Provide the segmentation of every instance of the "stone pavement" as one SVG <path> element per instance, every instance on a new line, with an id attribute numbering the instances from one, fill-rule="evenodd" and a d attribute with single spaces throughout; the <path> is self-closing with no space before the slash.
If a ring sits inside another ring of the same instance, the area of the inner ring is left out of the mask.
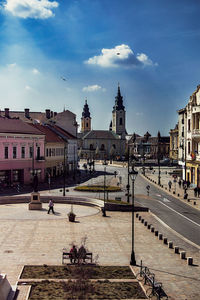
<path id="1" fill-rule="evenodd" d="M 169 173 L 174 169 L 166 167 L 162 167 L 161 170 L 161 185 L 163 185 L 163 189 L 166 191 L 170 194 L 185 202 L 186 202 L 194 208 L 199 209 L 200 209 L 200 197 L 195 197 L 194 194 L 194 187 L 192 187 L 192 186 L 187 189 L 187 192 L 189 201 L 184 199 L 183 198 L 184 194 L 184 190 L 182 186 L 180 188 L 178 183 L 179 179 L 178 177 L 176 180 L 178 182 L 174 182 L 174 178 Z M 155 168 L 154 166 L 153 171 L 150 171 L 147 167 L 145 172 L 146 178 L 149 178 L 153 180 L 158 184 L 158 169 L 157 167 Z M 171 181 L 172 183 L 171 191 L 169 191 L 169 189 L 168 182 Z M 194 206 L 194 202 L 195 200 L 196 204 Z M 179 197 L 178 195 L 179 193 Z"/>
<path id="2" fill-rule="evenodd" d="M 47 204 L 43 204 L 44 209 L 41 211 L 28 211 L 27 204 L 11 204 L 0 206 L 1 231 L 0 240 L 0 252 L 1 262 L 0 266 L 1 272 L 7 273 L 9 282 L 14 285 L 17 280 L 22 268 L 26 264 L 61 264 L 61 255 L 63 247 L 69 248 L 72 242 L 76 244 L 80 245 L 83 237 L 87 236 L 86 246 L 93 254 L 100 265 L 129 265 L 131 250 L 131 213 L 117 212 L 107 212 L 108 217 L 103 218 L 97 208 L 84 206 L 74 205 L 73 208 L 77 216 L 77 222 L 73 223 L 69 222 L 65 215 L 70 211 L 71 206 L 66 204 L 55 204 L 56 215 L 47 215 Z M 160 241 L 135 217 L 135 249 L 137 264 L 142 260 L 144 265 L 147 265 L 155 274 L 157 279 L 163 283 L 166 292 L 171 300 L 200 299 L 199 284 L 200 286 L 200 269 L 199 265 L 200 257 L 199 248 L 192 247 L 195 266 L 187 266 L 186 261 L 182 260 L 169 249 Z M 154 217 L 150 214 L 146 213 L 144 218 L 151 218 L 151 222 L 155 221 Z M 185 249 L 188 246 L 186 242 Z M 170 233 L 175 236 L 174 232 Z"/>

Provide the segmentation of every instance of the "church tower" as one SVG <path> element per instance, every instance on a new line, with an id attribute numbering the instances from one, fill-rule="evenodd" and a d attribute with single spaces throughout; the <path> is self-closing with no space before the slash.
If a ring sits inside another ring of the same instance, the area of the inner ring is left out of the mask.
<path id="1" fill-rule="evenodd" d="M 125 108 L 123 104 L 123 97 L 121 96 L 120 87 L 118 83 L 118 92 L 116 97 L 115 98 L 115 104 L 113 108 L 112 115 L 112 131 L 119 135 L 123 135 L 125 138 L 126 130 L 126 113 Z"/>
<path id="2" fill-rule="evenodd" d="M 83 108 L 82 116 L 81 121 L 81 132 L 86 132 L 91 131 L 91 119 L 90 114 L 89 107 L 87 103 L 87 100 L 85 100 L 85 104 Z"/>

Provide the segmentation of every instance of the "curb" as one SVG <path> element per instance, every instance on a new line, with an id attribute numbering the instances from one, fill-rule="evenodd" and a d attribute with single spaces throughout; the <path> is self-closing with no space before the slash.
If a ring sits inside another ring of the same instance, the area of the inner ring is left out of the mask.
<path id="1" fill-rule="evenodd" d="M 191 266 L 195 266 L 195 264 L 193 262 L 193 258 L 189 256 L 187 258 L 186 254 L 186 252 L 185 250 L 181 250 L 180 252 L 180 248 L 179 246 L 175 246 L 173 245 L 173 241 L 168 241 L 168 238 L 163 236 L 164 235 L 157 230 L 154 229 L 156 228 L 143 219 L 142 216 L 139 215 L 139 213 L 136 213 L 136 217 L 144 226 L 145 227 L 158 238 L 158 240 L 162 241 L 163 245 L 167 245 L 169 249 L 173 249 L 174 250 L 174 254 L 179 254 L 180 259 L 185 260 L 187 261 L 187 265 Z"/>

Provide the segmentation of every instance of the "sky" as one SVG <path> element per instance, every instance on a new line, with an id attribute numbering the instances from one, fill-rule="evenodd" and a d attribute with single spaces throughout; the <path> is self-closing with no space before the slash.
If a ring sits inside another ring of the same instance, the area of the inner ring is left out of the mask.
<path id="1" fill-rule="evenodd" d="M 92 120 L 92 129 L 108 129 L 112 116 L 112 112 L 119 82 L 126 110 L 126 129 L 129 134 L 135 132 L 142 135 L 148 130 L 152 135 L 156 135 L 159 129 L 162 135 L 168 135 L 170 129 L 175 127 L 178 117 L 177 110 L 185 107 L 191 95 L 200 83 L 200 22 L 199 18 L 200 6 L 200 1 L 194 0 L 61 0 L 52 1 L 47 0 L 0 0 L 0 109 L 21 110 L 28 108 L 32 111 L 44 111 L 48 108 L 59 113 L 65 108 L 75 113 L 79 124 L 84 104 L 86 98 L 90 109 Z"/>

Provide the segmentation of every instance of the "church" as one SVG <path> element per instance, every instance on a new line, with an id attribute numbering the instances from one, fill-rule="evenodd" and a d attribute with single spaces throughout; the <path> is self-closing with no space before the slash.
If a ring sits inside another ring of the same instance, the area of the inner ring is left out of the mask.
<path id="1" fill-rule="evenodd" d="M 90 113 L 88 104 L 86 99 L 83 109 L 81 121 L 81 131 L 78 135 L 78 141 L 79 157 L 87 159 L 94 159 L 94 158 L 102 160 L 107 159 L 120 159 L 125 154 L 126 136 L 126 113 L 125 108 L 123 104 L 123 98 L 121 95 L 120 87 L 118 84 L 118 90 L 117 95 L 115 98 L 115 104 L 112 111 L 112 120 L 110 124 L 109 130 L 91 130 L 91 125 L 92 119 Z"/>

